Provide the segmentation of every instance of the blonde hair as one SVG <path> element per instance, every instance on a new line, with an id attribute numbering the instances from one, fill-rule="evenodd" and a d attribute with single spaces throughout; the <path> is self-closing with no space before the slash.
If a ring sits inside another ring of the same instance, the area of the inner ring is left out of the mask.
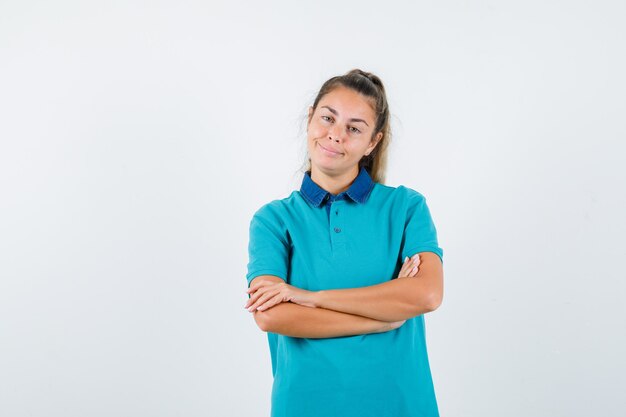
<path id="1" fill-rule="evenodd" d="M 335 89 L 342 86 L 353 90 L 363 95 L 369 99 L 376 114 L 376 122 L 372 135 L 372 139 L 381 131 L 382 137 L 372 152 L 361 159 L 358 164 L 359 170 L 364 166 L 374 181 L 384 185 L 388 158 L 388 147 L 391 139 L 390 116 L 388 104 L 384 87 L 380 78 L 373 74 L 359 69 L 353 69 L 343 75 L 336 76 L 329 79 L 322 85 L 314 101 L 311 115 L 314 113 L 321 98 Z M 304 169 L 307 173 L 311 170 L 311 160 L 307 158 Z"/>

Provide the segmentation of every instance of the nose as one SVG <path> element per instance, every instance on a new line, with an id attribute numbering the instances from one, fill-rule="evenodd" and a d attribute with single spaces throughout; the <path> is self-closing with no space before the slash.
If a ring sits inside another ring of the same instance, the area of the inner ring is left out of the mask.
<path id="1" fill-rule="evenodd" d="M 341 133 L 341 129 L 339 125 L 337 124 L 333 124 L 329 129 L 328 134 L 328 138 L 333 141 L 338 142 L 339 142 Z"/>

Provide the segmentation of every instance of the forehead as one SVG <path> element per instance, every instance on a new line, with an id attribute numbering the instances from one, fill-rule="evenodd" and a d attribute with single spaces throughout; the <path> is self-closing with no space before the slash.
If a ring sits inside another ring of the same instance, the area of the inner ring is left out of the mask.
<path id="1" fill-rule="evenodd" d="M 355 117 L 369 120 L 373 120 L 375 115 L 374 109 L 372 107 L 371 99 L 351 89 L 344 87 L 337 87 L 321 98 L 318 104 L 318 109 L 320 109 L 324 106 L 329 106 L 338 112 L 341 117 Z"/>

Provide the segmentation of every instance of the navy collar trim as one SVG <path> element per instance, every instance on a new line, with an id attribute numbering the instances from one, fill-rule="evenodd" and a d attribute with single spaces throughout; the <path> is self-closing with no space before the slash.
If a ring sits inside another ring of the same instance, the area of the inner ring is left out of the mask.
<path id="1" fill-rule="evenodd" d="M 360 172 L 347 190 L 338 195 L 346 194 L 354 201 L 361 204 L 366 202 L 375 184 L 365 167 L 361 167 Z M 325 200 L 335 196 L 321 187 L 311 179 L 310 172 L 306 171 L 304 175 L 301 186 L 300 192 L 309 203 L 316 207 L 320 207 Z"/>

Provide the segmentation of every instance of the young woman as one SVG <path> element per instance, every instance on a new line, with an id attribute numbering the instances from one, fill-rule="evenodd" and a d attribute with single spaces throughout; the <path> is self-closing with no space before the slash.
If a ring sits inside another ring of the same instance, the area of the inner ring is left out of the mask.
<path id="1" fill-rule="evenodd" d="M 383 83 L 376 75 L 356 69 L 325 81 L 309 111 L 307 130 L 308 162 L 300 190 L 283 199 L 268 202 L 254 214 L 250 224 L 249 259 L 247 277 L 249 298 L 245 306 L 252 313 L 257 324 L 268 336 L 274 380 L 272 391 L 271 417 L 343 417 L 356 416 L 430 417 L 439 415 L 426 349 L 424 315 L 441 305 L 443 293 L 442 249 L 438 246 L 437 233 L 423 194 L 405 186 L 391 187 L 384 184 L 387 151 L 390 139 L 389 112 Z"/>

